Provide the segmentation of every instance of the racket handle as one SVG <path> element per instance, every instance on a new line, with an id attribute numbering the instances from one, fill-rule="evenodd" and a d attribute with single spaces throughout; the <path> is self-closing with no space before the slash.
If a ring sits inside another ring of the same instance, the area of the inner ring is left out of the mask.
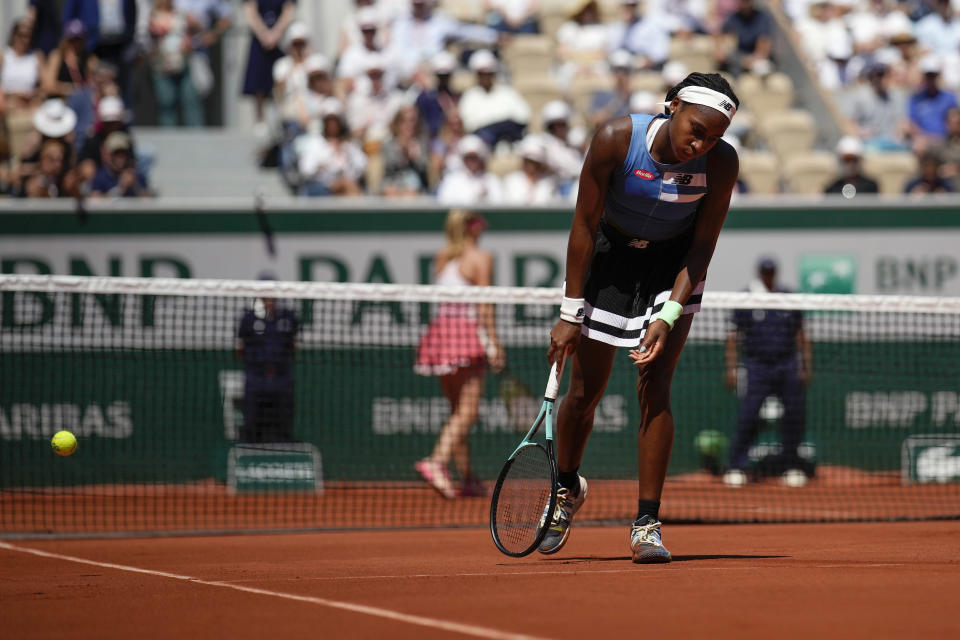
<path id="1" fill-rule="evenodd" d="M 549 376 L 545 394 L 545 398 L 550 401 L 555 401 L 559 392 L 560 380 L 564 363 L 562 358 L 553 363 Z"/>

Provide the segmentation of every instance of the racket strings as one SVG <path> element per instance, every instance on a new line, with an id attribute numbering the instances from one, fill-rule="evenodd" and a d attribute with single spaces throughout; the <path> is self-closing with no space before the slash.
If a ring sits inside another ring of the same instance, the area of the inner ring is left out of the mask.
<path id="1" fill-rule="evenodd" d="M 514 553 L 524 551 L 535 543 L 550 501 L 552 486 L 552 474 L 551 463 L 545 450 L 538 446 L 527 446 L 522 449 L 514 459 L 500 489 L 496 512 L 496 533 L 502 545 Z"/>

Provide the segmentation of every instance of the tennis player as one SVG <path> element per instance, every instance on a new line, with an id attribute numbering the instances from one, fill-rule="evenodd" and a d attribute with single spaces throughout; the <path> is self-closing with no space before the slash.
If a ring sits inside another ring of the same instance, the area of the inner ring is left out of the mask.
<path id="1" fill-rule="evenodd" d="M 637 387 L 641 415 L 638 435 L 639 497 L 637 517 L 629 531 L 634 563 L 669 562 L 671 557 L 662 540 L 658 510 L 673 440 L 674 424 L 670 406 L 671 381 L 694 314 L 699 309 L 707 271 L 738 175 L 738 157 L 733 147 L 721 140 L 740 103 L 726 80 L 718 74 L 691 73 L 667 93 L 666 113 L 657 116 L 636 114 L 610 121 L 599 128 L 591 143 L 580 177 L 578 200 L 568 242 L 565 290 L 558 321 L 551 331 L 550 361 L 572 353 L 570 387 L 558 411 L 558 502 L 547 534 L 538 551 L 548 554 L 558 552 L 567 541 L 572 520 L 587 496 L 587 482 L 578 472 L 597 406 L 609 379 L 617 347 L 630 347 L 629 356 L 639 368 Z"/>
<path id="2" fill-rule="evenodd" d="M 439 376 L 441 388 L 450 405 L 450 417 L 444 425 L 431 454 L 415 464 L 415 469 L 437 491 L 446 498 L 483 495 L 485 491 L 481 482 L 472 472 L 468 443 L 469 430 L 476 420 L 487 366 L 500 370 L 506 362 L 497 335 L 492 304 L 439 303 L 435 314 L 418 347 L 415 371 L 422 375 Z M 447 243 L 435 256 L 435 284 L 451 286 L 490 286 L 492 279 L 493 259 L 491 254 L 478 248 L 479 237 L 487 225 L 485 219 L 477 213 L 461 210 L 451 210 L 445 224 Z M 451 458 L 461 478 L 460 488 L 456 487 L 449 472 Z"/>

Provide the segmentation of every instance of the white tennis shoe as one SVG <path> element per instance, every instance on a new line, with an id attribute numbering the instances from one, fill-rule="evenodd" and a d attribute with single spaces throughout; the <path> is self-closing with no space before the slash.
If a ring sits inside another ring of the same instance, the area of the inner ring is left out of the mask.
<path id="1" fill-rule="evenodd" d="M 664 547 L 661 536 L 661 522 L 650 516 L 644 516 L 631 526 L 630 535 L 630 543 L 632 551 L 632 558 L 634 563 L 667 563 L 671 561 L 671 553 Z"/>
<path id="2" fill-rule="evenodd" d="M 583 504 L 587 493 L 587 481 L 579 475 L 580 491 L 576 497 L 570 495 L 569 490 L 563 486 L 558 489 L 556 506 L 546 535 L 538 548 L 539 552 L 543 554 L 552 554 L 558 552 L 565 544 L 568 538 L 573 517 Z M 547 514 L 543 513 L 545 519 Z"/>

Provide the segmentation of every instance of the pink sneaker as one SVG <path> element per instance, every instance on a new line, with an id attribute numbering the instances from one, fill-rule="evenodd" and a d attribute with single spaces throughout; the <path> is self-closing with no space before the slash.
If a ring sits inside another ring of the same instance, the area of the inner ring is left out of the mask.
<path id="1" fill-rule="evenodd" d="M 415 468 L 424 479 L 430 485 L 445 498 L 451 499 L 456 497 L 457 493 L 453 485 L 449 472 L 444 465 L 429 459 L 423 459 L 415 463 Z"/>

